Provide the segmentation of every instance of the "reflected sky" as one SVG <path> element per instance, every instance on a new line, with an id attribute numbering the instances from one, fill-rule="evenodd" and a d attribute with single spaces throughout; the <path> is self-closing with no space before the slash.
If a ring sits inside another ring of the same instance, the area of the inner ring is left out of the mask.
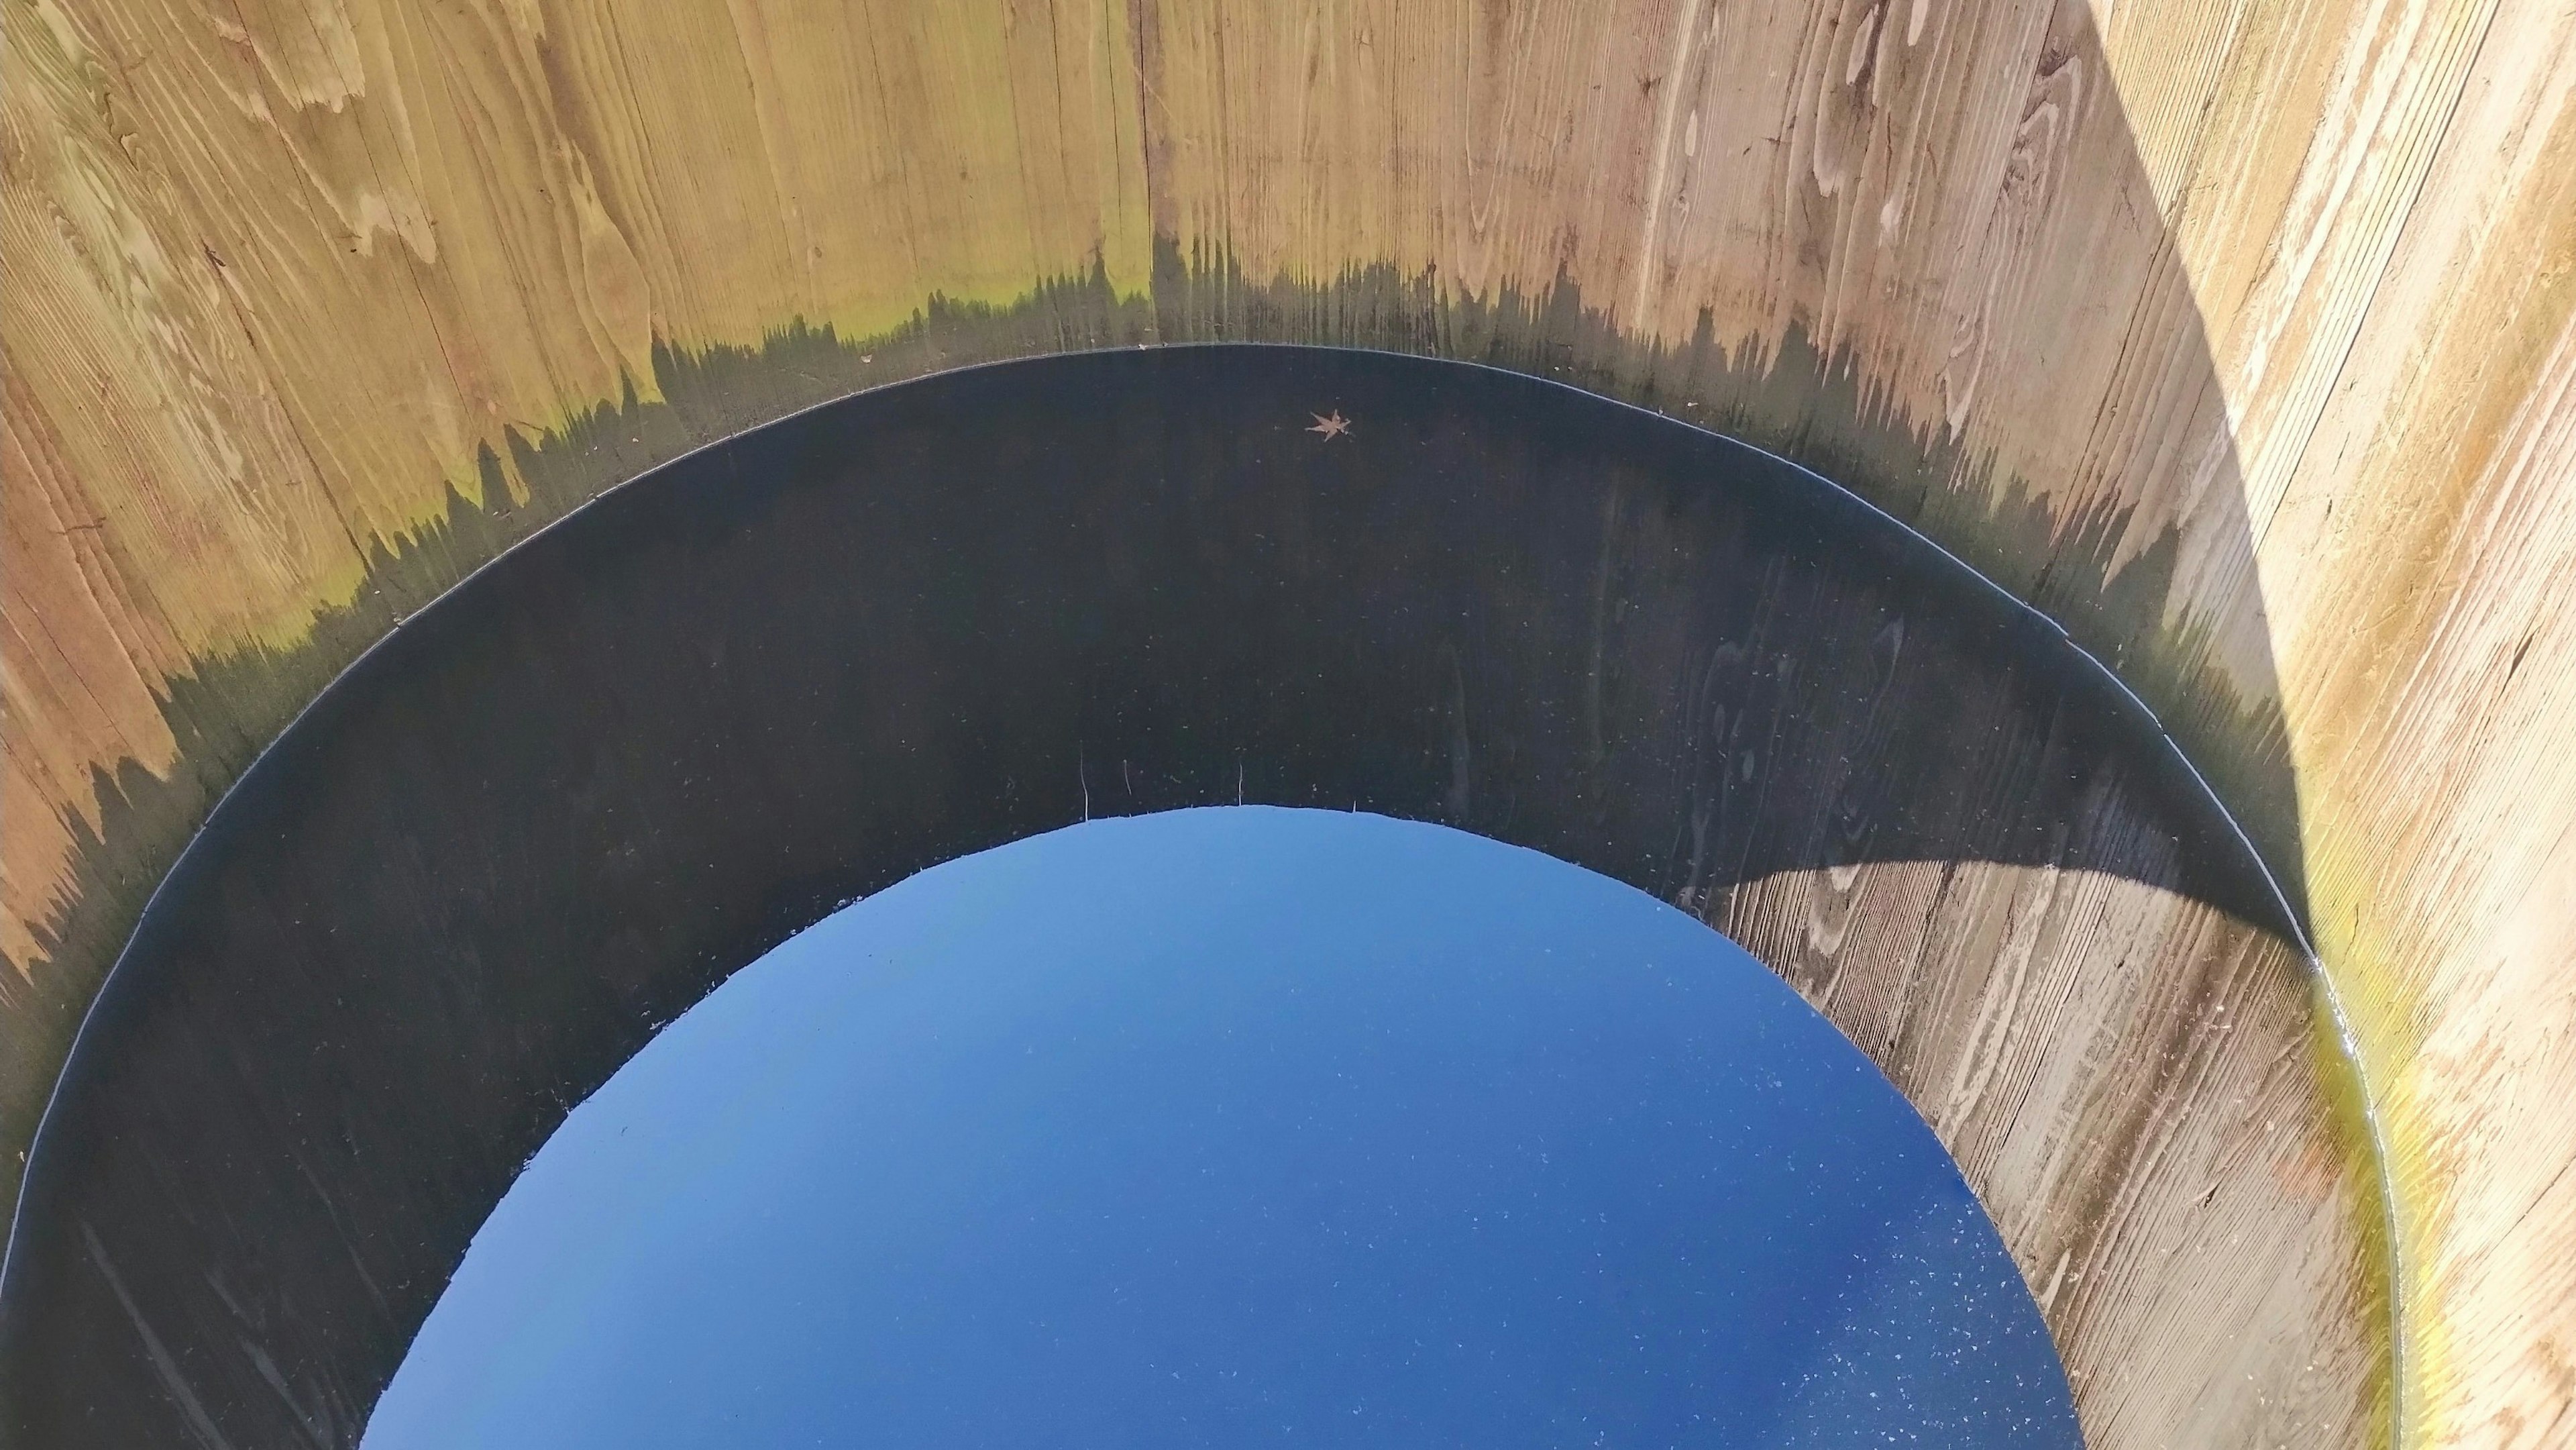
<path id="1" fill-rule="evenodd" d="M 367 1450 L 690 1446 L 1078 1447 L 2071 1446 L 2078 1440 L 2064 1379 L 2023 1283 L 1940 1145 L 1871 1064 L 1755 961 L 1695 921 L 1626 887 L 1536 854 L 1438 827 L 1345 813 L 1234 807 L 1094 822 L 943 865 L 834 915 L 733 977 L 570 1115 L 487 1222 L 375 1413 Z"/>

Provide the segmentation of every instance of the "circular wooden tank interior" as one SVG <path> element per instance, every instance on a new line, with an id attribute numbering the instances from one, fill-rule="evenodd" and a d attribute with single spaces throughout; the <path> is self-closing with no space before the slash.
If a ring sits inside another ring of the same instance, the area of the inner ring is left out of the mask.
<path id="1" fill-rule="evenodd" d="M 948 857 L 1091 815 L 1240 800 L 1363 806 L 1531 845 L 1655 892 L 1743 942 L 1867 1050 L 1939 1132 L 2000 1225 L 2065 1359 L 2094 1446 L 2576 1445 L 2576 475 L 2576 14 L 2536 1 L 1575 0 L 1567 5 L 794 2 L 9 1 L 0 64 L 0 820 L 0 1172 L 18 1203 L 0 1295 L 0 1434 L 9 1444 L 347 1445 L 482 1215 L 566 1108 L 728 972 L 841 901 Z"/>

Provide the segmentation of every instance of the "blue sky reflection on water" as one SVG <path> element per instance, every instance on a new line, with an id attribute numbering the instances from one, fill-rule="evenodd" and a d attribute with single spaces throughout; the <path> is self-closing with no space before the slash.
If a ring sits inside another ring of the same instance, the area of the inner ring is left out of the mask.
<path id="1" fill-rule="evenodd" d="M 731 979 L 571 1114 L 487 1222 L 374 1416 L 366 1450 L 720 1446 L 1045 1447 L 2073 1446 L 2079 1442 L 2063 1374 L 2017 1271 L 1939 1143 L 1870 1063 L 1757 962 L 1690 918 L 1621 885 L 1536 854 L 1437 827 L 1345 813 L 1234 807 L 1090 823 L 943 865 L 834 915 Z"/>

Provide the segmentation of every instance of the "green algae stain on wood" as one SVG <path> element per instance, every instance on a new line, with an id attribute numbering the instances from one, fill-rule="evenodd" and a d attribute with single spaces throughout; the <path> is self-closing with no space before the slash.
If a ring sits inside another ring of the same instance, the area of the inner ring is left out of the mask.
<path id="1" fill-rule="evenodd" d="M 318 611 L 300 642 L 206 657 L 157 692 L 180 748 L 166 775 L 129 762 L 95 775 L 99 825 L 72 815 L 73 882 L 36 927 L 37 959 L 0 967 L 0 1166 L 12 1196 L 36 1118 L 85 1008 L 156 884 L 225 789 L 298 710 L 377 638 L 503 550 L 616 484 L 710 442 L 837 397 L 955 368 L 1057 352 L 1198 342 L 1289 342 L 1370 348 L 1474 362 L 1552 379 L 1745 439 L 1849 487 L 2051 616 L 2142 694 L 2247 827 L 2299 913 L 2304 909 L 2295 794 L 2281 709 L 2216 663 L 2202 623 L 2165 624 L 2179 540 L 2170 524 L 2115 568 L 2135 507 L 2099 505 L 2070 520 L 2053 509 L 2043 481 L 1994 477 L 1994 465 L 1892 407 L 1847 354 L 1822 355 L 1795 325 L 1775 348 L 1720 343 L 1705 314 L 1690 341 L 1673 347 L 1630 340 L 1565 277 L 1543 292 L 1457 297 L 1437 276 L 1361 266 L 1328 281 L 1247 279 L 1222 253 L 1156 245 L 1150 290 L 1135 293 L 1098 264 L 1086 275 L 1048 279 L 1006 306 L 933 297 L 906 325 L 857 341 L 792 319 L 754 347 L 653 348 L 653 374 L 548 433 L 508 432 L 506 458 L 487 446 L 476 466 L 474 497 L 449 484 L 442 513 L 406 536 L 370 545 L 363 579 L 348 602 Z"/>

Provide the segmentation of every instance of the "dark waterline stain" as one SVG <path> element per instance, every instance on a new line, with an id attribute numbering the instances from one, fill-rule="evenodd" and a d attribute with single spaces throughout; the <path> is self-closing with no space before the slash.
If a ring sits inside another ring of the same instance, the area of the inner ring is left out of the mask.
<path id="1" fill-rule="evenodd" d="M 546 433 L 511 433 L 507 460 L 485 449 L 472 497 L 451 487 L 440 517 L 409 537 L 372 541 L 357 598 L 320 612 L 304 645 L 206 656 L 158 687 L 178 754 L 158 775 L 130 759 L 93 773 L 100 822 L 65 813 L 73 850 L 67 886 L 33 928 L 38 950 L 27 964 L 0 958 L 0 1200 L 16 1197 L 19 1154 L 81 1017 L 155 887 L 220 796 L 262 747 L 368 645 L 499 553 L 610 487 L 700 446 L 851 392 L 981 362 L 1086 349 L 1228 341 L 1334 344 L 1478 362 L 1565 382 L 1749 440 L 1850 486 L 2049 614 L 2143 694 L 2246 827 L 2303 922 L 2306 905 L 2285 721 L 2275 699 L 2249 694 L 2212 660 L 2205 627 L 2165 618 L 2181 536 L 2170 526 L 2121 555 L 2134 510 L 2114 507 L 2066 517 L 2043 496 L 2047 481 L 1995 477 L 1991 460 L 1968 455 L 1939 425 L 1913 419 L 1867 388 L 1848 349 L 1821 352 L 1798 323 L 1773 351 L 1720 344 L 1705 312 L 1691 340 L 1672 348 L 1628 338 L 1566 278 L 1542 292 L 1455 297 L 1432 275 L 1361 266 L 1330 282 L 1254 281 L 1221 252 L 1183 251 L 1160 239 L 1149 298 L 1120 298 L 1103 273 L 1042 280 L 1025 303 L 1000 310 L 933 299 L 907 327 L 856 340 L 794 321 L 755 348 L 653 349 L 655 402 L 634 388 Z"/>
<path id="2" fill-rule="evenodd" d="M 599 500 L 410 619 L 344 675 L 250 771 L 172 872 L 100 1001 L 38 1148 L 0 1308 L 1 1408 L 48 1443 L 134 1444 L 209 1416 L 237 1440 L 352 1435 L 486 1212 L 565 1112 L 729 973 L 837 906 L 943 860 L 1088 817 L 1237 801 L 1379 809 L 1533 846 L 1708 914 L 1738 885 L 1783 872 L 1887 860 L 1979 861 L 2105 872 L 2203 900 L 2286 934 L 2262 872 L 2142 710 L 2043 622 L 1815 476 L 1725 439 L 1524 376 L 1388 354 L 1288 348 L 1152 348 L 1019 362 L 862 394 L 694 455 Z M 1353 422 L 1346 437 L 1306 431 L 1333 411 Z"/>
<path id="3" fill-rule="evenodd" d="M 1580 869 L 1464 833 L 1361 814 L 1255 808 L 1194 810 L 1079 826 L 940 866 L 830 918 L 767 955 L 684 1016 L 565 1121 L 486 1224 L 375 1413 L 368 1450 L 867 1444 L 893 1450 L 987 1446 L 2078 1447 L 2073 1403 L 2037 1310 L 1993 1228 L 1925 1123 L 1855 1048 L 1757 961 L 1672 908 Z"/>

